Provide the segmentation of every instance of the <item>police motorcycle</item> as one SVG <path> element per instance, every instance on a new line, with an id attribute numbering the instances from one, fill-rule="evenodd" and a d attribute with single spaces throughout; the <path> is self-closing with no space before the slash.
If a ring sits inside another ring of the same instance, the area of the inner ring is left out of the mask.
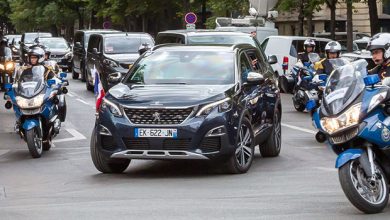
<path id="1" fill-rule="evenodd" d="M 355 207 L 365 213 L 379 213 L 386 207 L 389 199 L 390 153 L 390 87 L 381 84 L 378 75 L 367 75 L 367 63 L 364 59 L 350 63 L 337 59 L 331 62 L 337 67 L 329 77 L 325 88 L 323 100 L 319 109 L 315 100 L 310 100 L 307 104 L 307 109 L 313 112 L 313 123 L 323 137 L 319 142 L 328 142 L 334 152 L 338 155 L 335 166 L 339 171 L 339 181 L 346 196 Z"/>
<path id="2" fill-rule="evenodd" d="M 309 58 L 310 62 L 303 63 L 299 61 L 293 68 L 291 72 L 291 76 L 293 77 L 295 82 L 295 86 L 293 92 L 293 97 L 292 97 L 294 108 L 298 111 L 302 112 L 305 110 L 306 104 L 309 100 L 313 99 L 319 102 L 320 98 L 321 90 L 325 84 L 326 80 L 326 75 L 316 76 L 315 75 L 314 63 L 318 62 L 320 60 L 320 56 L 316 53 L 310 53 Z"/>
<path id="3" fill-rule="evenodd" d="M 58 97 L 68 92 L 67 88 L 68 82 L 66 79 L 67 75 L 66 73 L 61 73 L 59 78 L 56 77 L 45 81 L 45 70 L 44 66 L 34 66 L 32 69 L 32 76 L 21 74 L 14 84 L 6 84 L 8 100 L 5 105 L 7 109 L 13 108 L 17 119 L 15 127 L 15 131 L 26 141 L 30 153 L 33 158 L 37 158 L 41 157 L 43 151 L 49 151 L 52 145 L 52 139 L 59 133 L 61 126 L 61 122 L 65 122 L 66 112 L 66 107 L 60 105 L 60 101 Z"/>
<path id="4" fill-rule="evenodd" d="M 13 75 L 15 68 L 15 63 L 12 59 L 12 52 L 9 48 L 5 47 L 2 56 L 0 56 L 0 78 L 1 90 L 5 90 L 5 84 L 14 82 L 13 81 Z"/>

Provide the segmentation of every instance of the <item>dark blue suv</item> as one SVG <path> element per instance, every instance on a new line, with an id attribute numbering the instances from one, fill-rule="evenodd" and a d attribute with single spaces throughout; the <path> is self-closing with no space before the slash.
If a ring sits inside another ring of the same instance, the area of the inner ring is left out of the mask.
<path id="1" fill-rule="evenodd" d="M 110 89 L 99 108 L 91 141 L 91 154 L 95 167 L 103 173 L 122 173 L 128 166 L 131 159 L 146 159 L 169 160 L 187 159 L 194 160 L 218 160 L 231 173 L 243 173 L 248 171 L 254 158 L 254 147 L 259 145 L 262 157 L 271 157 L 278 156 L 281 148 L 281 106 L 280 95 L 276 85 L 273 71 L 269 64 L 277 60 L 267 60 L 261 51 L 247 43 L 231 46 L 214 45 L 200 46 L 166 45 L 158 46 L 142 55 L 122 79 L 111 75 L 108 80 L 121 82 Z"/>

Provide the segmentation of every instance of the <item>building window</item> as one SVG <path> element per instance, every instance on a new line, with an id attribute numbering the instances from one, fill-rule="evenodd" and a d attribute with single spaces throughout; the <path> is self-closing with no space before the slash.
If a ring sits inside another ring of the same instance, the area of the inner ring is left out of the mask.
<path id="1" fill-rule="evenodd" d="M 383 1 L 382 5 L 383 7 L 383 13 L 386 14 L 390 14 L 390 2 L 386 1 Z"/>

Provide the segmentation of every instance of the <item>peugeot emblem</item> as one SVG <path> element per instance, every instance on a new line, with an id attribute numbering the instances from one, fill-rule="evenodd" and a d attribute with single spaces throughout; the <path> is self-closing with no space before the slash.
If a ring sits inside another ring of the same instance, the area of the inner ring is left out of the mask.
<path id="1" fill-rule="evenodd" d="M 154 122 L 156 122 L 156 120 L 159 124 L 160 122 L 160 113 L 156 112 L 154 112 L 152 116 L 154 117 L 153 123 Z"/>

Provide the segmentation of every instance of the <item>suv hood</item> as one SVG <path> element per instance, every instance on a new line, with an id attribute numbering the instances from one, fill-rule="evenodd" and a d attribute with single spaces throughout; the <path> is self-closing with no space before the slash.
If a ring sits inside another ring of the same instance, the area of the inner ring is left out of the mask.
<path id="1" fill-rule="evenodd" d="M 224 98 L 229 94 L 234 94 L 234 85 L 171 85 L 134 85 L 130 86 L 120 83 L 109 90 L 109 96 L 114 97 L 120 104 L 128 106 L 147 107 L 151 106 L 154 107 L 169 107 L 192 106 L 219 100 Z"/>
<path id="2" fill-rule="evenodd" d="M 105 56 L 115 61 L 122 63 L 132 63 L 134 62 L 138 59 L 139 55 L 138 53 L 132 53 L 128 54 L 105 54 Z"/>

